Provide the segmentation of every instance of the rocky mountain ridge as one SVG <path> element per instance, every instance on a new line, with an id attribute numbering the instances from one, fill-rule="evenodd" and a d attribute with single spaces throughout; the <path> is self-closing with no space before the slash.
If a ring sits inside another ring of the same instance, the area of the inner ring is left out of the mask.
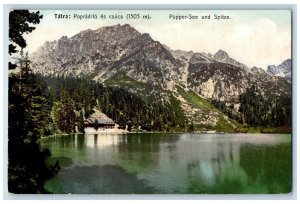
<path id="1" fill-rule="evenodd" d="M 171 50 L 166 46 L 157 41 L 153 40 L 148 33 L 140 33 L 128 24 L 123 25 L 119 25 L 102 27 L 96 30 L 89 30 L 83 31 L 70 38 L 64 36 L 56 41 L 44 43 L 31 57 L 32 65 L 34 71 L 43 75 L 76 76 L 88 77 L 93 80 L 112 85 L 130 87 L 132 92 L 136 92 L 140 91 L 142 95 L 148 95 L 151 91 L 140 87 L 150 87 L 168 101 L 168 92 L 172 93 L 178 100 L 188 116 L 193 115 L 197 115 L 205 118 L 203 114 L 199 114 L 200 106 L 193 107 L 183 96 L 189 93 L 196 94 L 205 100 L 219 100 L 228 103 L 238 105 L 238 101 L 239 95 L 252 85 L 256 85 L 265 97 L 277 97 L 282 94 L 291 94 L 291 85 L 289 81 L 269 74 L 263 70 L 258 68 L 254 68 L 250 69 L 245 65 L 233 59 L 224 51 L 220 50 L 213 55 L 205 53 L 189 52 L 178 50 Z M 205 115 L 219 115 L 219 113 L 212 114 L 207 111 Z M 180 94 L 179 89 L 184 90 Z"/>
<path id="2" fill-rule="evenodd" d="M 291 59 L 287 59 L 280 64 L 276 66 L 277 65 L 269 65 L 267 68 L 267 73 L 268 73 L 273 76 L 276 76 L 285 78 L 291 80 L 291 71 L 292 63 Z"/>

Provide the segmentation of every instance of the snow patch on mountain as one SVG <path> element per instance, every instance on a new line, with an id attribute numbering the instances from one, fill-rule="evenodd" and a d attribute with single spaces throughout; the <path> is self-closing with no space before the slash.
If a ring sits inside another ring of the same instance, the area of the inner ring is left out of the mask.
<path id="1" fill-rule="evenodd" d="M 291 59 L 288 59 L 286 60 L 280 64 L 276 66 L 277 65 L 269 65 L 267 68 L 267 73 L 273 76 L 282 77 L 290 80 L 291 78 L 291 70 L 292 64 Z"/>

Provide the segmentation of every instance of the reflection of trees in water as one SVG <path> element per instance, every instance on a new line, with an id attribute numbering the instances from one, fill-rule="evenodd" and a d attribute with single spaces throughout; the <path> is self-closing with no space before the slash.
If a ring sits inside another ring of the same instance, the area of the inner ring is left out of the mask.
<path id="1" fill-rule="evenodd" d="M 239 188 L 246 183 L 247 177 L 245 171 L 241 168 L 239 164 L 240 160 L 240 143 L 234 143 L 231 141 L 226 142 L 222 141 L 223 142 L 210 142 L 206 144 L 201 145 L 201 147 L 198 151 L 199 156 L 195 155 L 195 158 L 187 164 L 188 180 L 189 180 L 188 189 L 188 193 L 226 193 L 227 189 L 229 193 L 235 193 L 236 189 L 232 187 Z"/>
<path id="2" fill-rule="evenodd" d="M 90 161 L 95 162 L 92 164 L 116 164 L 121 166 L 130 172 L 138 173 L 145 170 L 151 166 L 156 166 L 158 158 L 161 153 L 161 148 L 168 148 L 168 151 L 174 151 L 175 145 L 174 145 L 179 139 L 179 135 L 169 134 L 153 134 L 143 133 L 141 134 L 130 134 L 116 135 L 110 134 L 88 135 L 84 135 L 84 142 L 86 146 Z"/>
<path id="3" fill-rule="evenodd" d="M 62 166 L 68 166 L 72 163 L 73 163 L 72 159 L 80 157 L 83 157 L 86 153 L 86 147 L 84 143 L 84 135 L 80 134 L 76 134 L 74 135 L 64 135 L 45 138 L 41 140 L 40 141 L 40 146 L 43 148 L 49 148 L 51 151 L 51 158 L 48 159 L 48 161 L 51 164 L 54 159 L 54 158 L 59 160 L 59 162 Z"/>
<path id="4" fill-rule="evenodd" d="M 141 178 L 138 176 L 141 172 L 152 171 L 157 164 L 160 156 L 166 147 L 169 151 L 174 151 L 175 146 L 174 145 L 179 139 L 179 135 L 151 134 L 144 134 L 112 135 L 84 135 L 84 142 L 79 142 L 80 138 L 72 138 L 70 144 L 77 143 L 72 141 L 74 140 L 78 143 L 84 143 L 86 146 L 85 151 L 88 156 L 89 165 L 99 162 L 99 165 L 103 165 L 112 164 L 120 166 L 124 171 L 121 175 L 113 175 L 111 172 L 107 171 L 107 177 L 108 181 L 100 176 L 101 177 L 94 178 L 93 182 L 99 182 L 99 179 L 104 179 L 103 181 L 109 187 L 104 190 L 98 189 L 97 192 L 107 192 L 112 189 L 111 185 L 120 185 L 115 190 L 109 193 L 115 193 L 122 192 L 122 187 L 125 193 L 145 193 L 154 192 L 152 188 L 146 186 L 146 179 Z M 63 183 L 62 180 L 71 180 L 73 182 L 71 178 L 66 179 L 68 175 L 74 173 L 74 176 L 81 181 L 88 180 L 85 185 L 90 186 L 91 179 L 85 178 L 85 175 L 80 176 L 77 170 L 69 172 L 70 168 L 64 168 L 59 175 L 48 184 L 52 188 L 56 181 L 61 188 L 73 188 L 74 187 L 62 187 Z M 67 192 L 69 189 L 57 189 L 58 192 Z M 112 177 L 120 178 L 108 184 Z M 136 187 L 132 190 L 130 186 L 133 182 Z M 132 178 L 128 175 L 134 172 L 135 178 Z M 127 181 L 122 180 L 123 176 L 129 179 Z M 104 168 L 101 167 L 100 173 L 103 172 Z M 94 169 L 86 168 L 86 170 L 92 170 Z M 90 187 L 83 187 L 87 188 L 91 191 Z M 74 189 L 70 189 L 73 193 Z M 97 186 L 101 185 L 96 183 Z"/>
<path id="5" fill-rule="evenodd" d="M 41 146 L 44 147 L 45 147 L 58 150 L 68 150 L 72 149 L 76 150 L 76 149 L 80 151 L 84 150 L 85 146 L 84 141 L 84 136 L 81 134 L 76 134 L 72 135 L 63 135 L 45 138 L 40 141 Z"/>
<path id="6" fill-rule="evenodd" d="M 291 144 L 287 143 L 270 146 L 262 145 L 257 147 L 246 145 L 242 146 L 241 151 L 241 158 L 240 165 L 244 168 L 247 173 L 249 179 L 248 180 L 249 185 L 257 186 L 255 187 L 259 188 L 263 188 L 266 193 L 287 193 L 291 192 L 292 178 L 292 169 Z"/>
<path id="7" fill-rule="evenodd" d="M 188 134 L 144 134 L 110 135 L 82 135 L 63 137 L 58 139 L 52 138 L 55 141 L 46 143 L 46 144 L 55 146 L 56 151 L 62 155 L 67 155 L 75 159 L 80 162 L 74 165 L 83 165 L 82 161 L 87 165 L 99 165 L 103 166 L 109 164 L 119 166 L 129 174 L 133 173 L 138 180 L 144 180 L 147 185 L 155 186 L 160 192 L 167 193 L 248 193 L 289 192 L 291 184 L 291 154 L 289 144 L 283 145 L 279 142 L 268 146 L 269 142 L 260 145 L 261 138 L 246 142 L 244 137 L 236 141 L 236 137 L 219 136 Z M 65 163 L 71 163 L 66 159 Z M 51 147 L 51 151 L 55 153 Z"/>
<path id="8" fill-rule="evenodd" d="M 160 157 L 162 152 L 161 148 L 166 144 L 170 146 L 180 139 L 178 135 L 155 134 L 150 134 L 144 133 L 142 134 L 130 134 L 126 135 L 127 139 L 127 143 L 120 143 L 118 146 L 119 153 L 119 157 L 121 160 L 121 164 L 127 169 L 136 173 L 144 172 L 150 167 L 154 167 L 157 165 L 159 157 Z"/>
<path id="9" fill-rule="evenodd" d="M 249 145 L 237 143 L 224 143 L 220 144 L 217 144 L 217 149 L 213 143 L 211 147 L 217 154 L 208 154 L 207 158 L 203 160 L 190 162 L 187 167 L 190 182 L 189 183 L 188 192 L 191 193 L 287 193 L 291 191 L 291 150 L 289 144 L 284 145 L 284 144 L 273 146 L 261 145 Z M 206 152 L 206 147 L 201 150 Z"/>
<path id="10" fill-rule="evenodd" d="M 212 140 L 213 137 L 201 138 L 197 135 L 185 134 L 184 135 L 168 136 L 151 135 L 151 137 L 140 138 L 140 137 L 131 138 L 131 142 L 124 146 L 120 145 L 119 150 L 121 147 L 120 156 L 125 161 L 134 161 L 135 165 L 145 166 L 139 173 L 139 177 L 148 181 L 150 185 L 158 187 L 162 192 L 171 193 L 194 192 L 207 193 L 221 182 L 225 183 L 242 181 L 244 184 L 246 176 L 244 171 L 239 165 L 240 143 L 236 144 L 230 140 L 220 141 Z"/>
<path id="11" fill-rule="evenodd" d="M 118 166 L 112 165 L 105 165 L 103 166 L 76 166 L 73 168 L 66 168 L 62 170 L 60 174 L 56 177 L 47 182 L 46 187 L 49 190 L 56 193 L 80 193 L 95 194 L 99 193 L 104 194 L 130 194 L 134 193 L 143 194 L 152 194 L 157 192 L 154 188 L 147 186 L 143 180 L 138 179 L 136 175 L 126 172 L 126 170 Z"/>

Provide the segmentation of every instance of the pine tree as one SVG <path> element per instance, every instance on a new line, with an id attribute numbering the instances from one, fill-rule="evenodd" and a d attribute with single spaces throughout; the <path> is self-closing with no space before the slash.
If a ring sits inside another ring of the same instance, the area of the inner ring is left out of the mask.
<path id="1" fill-rule="evenodd" d="M 62 116 L 61 114 L 63 110 L 62 103 L 60 101 L 56 101 L 56 103 L 55 101 L 52 107 L 51 113 L 51 117 L 54 125 L 54 129 L 56 133 L 60 133 L 61 128 L 62 129 L 60 125 L 62 120 Z"/>
<path id="2" fill-rule="evenodd" d="M 59 168 L 58 163 L 54 166 L 48 167 L 45 163 L 45 159 L 50 156 L 50 151 L 46 149 L 41 151 L 38 144 L 38 138 L 40 138 L 45 128 L 45 120 L 47 105 L 45 94 L 45 86 L 32 72 L 29 65 L 28 55 L 25 56 L 21 50 L 21 57 L 18 62 L 20 70 L 18 74 L 10 74 L 9 79 L 9 97 L 8 140 L 8 191 L 14 193 L 42 193 L 46 192 L 43 186 L 46 180 L 50 178 L 56 174 Z M 26 47 L 26 42 L 21 34 L 30 32 L 34 30 L 28 23 L 37 24 L 42 17 L 37 11 L 36 13 L 23 10 L 15 10 L 10 12 L 9 17 L 9 36 L 10 40 L 9 51 L 10 55 L 17 52 L 17 45 L 22 48 Z M 16 68 L 17 64 L 9 63 L 9 69 Z"/>
<path id="3" fill-rule="evenodd" d="M 84 133 L 84 120 L 82 111 L 81 110 L 77 119 L 78 129 L 78 130 L 80 133 Z"/>
<path id="4" fill-rule="evenodd" d="M 29 33 L 36 29 L 34 28 L 36 27 L 31 26 L 31 24 L 36 25 L 34 24 L 38 24 L 43 17 L 44 16 L 40 15 L 39 11 L 35 12 L 30 12 L 27 10 L 11 10 L 9 14 L 9 42 L 10 40 L 9 49 L 9 54 L 11 55 L 18 52 L 17 47 L 18 46 L 22 49 L 26 47 L 27 44 L 25 39 L 23 38 L 23 34 L 25 33 Z M 17 65 L 10 62 L 9 63 L 9 69 L 15 69 Z"/>
<path id="5" fill-rule="evenodd" d="M 20 67 L 20 73 L 17 75 L 13 75 L 10 77 L 9 90 L 9 138 L 8 146 L 9 154 L 9 167 L 8 171 L 9 191 L 15 193 L 28 193 L 45 192 L 43 186 L 44 182 L 56 173 L 58 169 L 58 164 L 52 167 L 47 167 L 44 161 L 46 157 L 50 156 L 49 150 L 40 150 L 37 141 L 41 136 L 45 127 L 45 120 L 47 112 L 45 108 L 47 105 L 45 94 L 45 84 L 40 81 L 32 72 L 29 66 L 28 56 L 23 57 L 23 52 L 19 61 Z"/>
<path id="6" fill-rule="evenodd" d="M 68 133 L 74 133 L 75 131 L 76 117 L 75 111 L 74 113 L 75 108 L 71 99 L 69 95 L 65 89 L 62 89 L 61 92 L 59 101 L 54 102 L 51 113 L 51 117 L 53 121 L 54 125 L 59 132 Z"/>

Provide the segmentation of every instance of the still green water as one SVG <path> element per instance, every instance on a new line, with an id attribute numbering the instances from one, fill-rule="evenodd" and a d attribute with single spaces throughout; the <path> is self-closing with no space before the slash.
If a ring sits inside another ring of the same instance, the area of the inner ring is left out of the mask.
<path id="1" fill-rule="evenodd" d="M 48 181 L 45 186 L 47 190 L 56 193 L 123 194 L 158 194 L 197 194 L 207 193 L 211 194 L 286 193 L 291 192 L 292 176 L 291 135 L 269 134 L 197 134 L 193 133 L 179 134 L 144 134 L 110 135 L 79 135 L 57 136 L 41 139 L 41 147 L 50 149 L 52 154 L 47 162 L 50 164 L 59 161 L 61 169 L 57 176 Z"/>

